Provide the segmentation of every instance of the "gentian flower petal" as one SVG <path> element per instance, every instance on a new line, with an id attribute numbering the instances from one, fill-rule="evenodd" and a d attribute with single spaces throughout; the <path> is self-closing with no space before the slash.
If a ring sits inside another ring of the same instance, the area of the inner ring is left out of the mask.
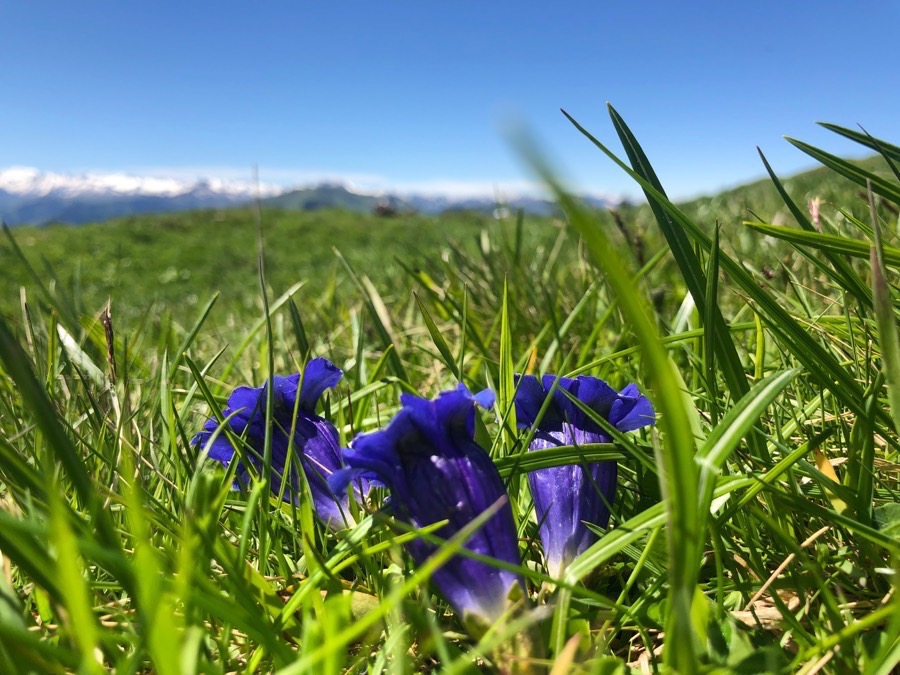
<path id="1" fill-rule="evenodd" d="M 314 412 L 320 398 L 325 390 L 335 387 L 343 375 L 342 371 L 329 361 L 325 359 L 320 358 L 311 360 L 307 365 L 303 374 L 300 397 L 300 409 L 306 412 Z"/>
<path id="2" fill-rule="evenodd" d="M 546 396 L 546 392 L 538 379 L 532 375 L 524 375 L 519 377 L 514 401 L 515 405 L 517 425 L 523 428 L 532 426 L 536 420 Z M 548 410 L 546 413 L 550 414 L 554 411 Z"/>
<path id="3" fill-rule="evenodd" d="M 609 412 L 619 397 L 618 393 L 604 381 L 597 378 L 580 376 L 576 381 L 578 385 L 568 391 L 601 418 L 608 419 Z M 604 429 L 580 407 L 567 397 L 565 409 L 568 421 L 578 428 L 598 434 L 603 436 L 605 441 L 610 440 Z"/>
<path id="4" fill-rule="evenodd" d="M 419 528 L 444 520 L 449 521 L 434 534 L 445 539 L 453 536 L 480 514 L 506 496 L 503 482 L 491 458 L 474 440 L 475 398 L 463 387 L 429 400 L 405 394 L 401 396 L 402 408 L 385 429 L 358 436 L 343 454 L 349 470 L 332 475 L 329 484 L 338 493 L 355 475 L 379 482 L 389 489 L 391 508 L 397 517 Z M 470 615 L 486 622 L 496 621 L 506 609 L 510 591 L 523 581 L 515 573 L 457 555 L 433 574 L 432 581 L 454 609 L 463 616 Z M 519 565 L 517 534 L 508 500 L 464 545 L 468 550 L 513 564 Z M 435 552 L 437 546 L 424 540 L 414 540 L 407 547 L 415 562 L 421 563 Z M 483 392 L 477 398 L 487 401 L 493 398 Z"/>
<path id="5" fill-rule="evenodd" d="M 619 431 L 632 431 L 654 423 L 655 415 L 652 405 L 633 383 L 618 393 L 599 378 L 580 376 L 574 379 L 545 375 L 540 382 L 532 376 L 520 376 L 515 401 L 518 419 L 520 410 L 524 412 L 523 418 L 536 428 L 529 449 L 534 450 L 570 445 L 608 442 L 611 438 L 598 423 L 569 397 L 574 398 Z M 585 523 L 606 528 L 610 514 L 609 508 L 615 497 L 617 467 L 616 462 L 600 462 L 547 468 L 528 473 L 545 558 L 549 573 L 558 577 L 572 560 L 597 541 L 597 536 Z M 543 418 L 536 421 L 537 415 L 555 384 L 556 388 Z"/>
<path id="6" fill-rule="evenodd" d="M 653 424 L 655 420 L 655 413 L 652 406 L 647 398 L 639 394 L 636 385 L 632 384 L 622 390 L 619 398 L 612 406 L 609 416 L 609 422 L 617 429 L 622 432 L 632 431 Z"/>
<path id="7" fill-rule="evenodd" d="M 320 358 L 308 361 L 302 381 L 299 373 L 271 378 L 273 400 L 271 445 L 272 449 L 272 473 L 270 483 L 272 492 L 287 501 L 297 503 L 300 491 L 300 469 L 304 472 L 318 517 L 328 526 L 338 529 L 350 522 L 348 492 L 336 494 L 327 486 L 327 477 L 343 467 L 337 431 L 329 421 L 315 414 L 315 406 L 324 390 L 337 384 L 343 373 L 329 361 Z M 250 467 L 245 465 L 245 460 L 257 472 L 263 471 L 268 381 L 260 388 L 239 387 L 232 393 L 223 412 L 227 425 L 234 435 L 243 437 L 245 449 L 236 469 L 235 488 L 246 486 L 250 479 Z M 208 445 L 209 439 L 220 424 L 212 417 L 191 442 L 195 445 L 206 446 L 207 455 L 227 468 L 233 460 L 237 450 L 224 430 Z M 356 483 L 356 496 L 366 489 L 365 483 Z M 298 386 L 301 390 L 298 403 Z"/>
<path id="8" fill-rule="evenodd" d="M 576 464 L 549 468 L 529 473 L 529 480 L 539 524 L 539 531 L 549 572 L 552 576 L 559 577 L 568 564 L 597 540 L 597 535 L 583 523 L 589 523 L 606 528 L 610 514 L 607 503 L 611 504 L 615 490 L 617 477 L 617 462 L 600 462 L 582 465 Z M 573 443 L 564 440 L 560 445 Z M 546 447 L 554 447 L 547 442 Z"/>

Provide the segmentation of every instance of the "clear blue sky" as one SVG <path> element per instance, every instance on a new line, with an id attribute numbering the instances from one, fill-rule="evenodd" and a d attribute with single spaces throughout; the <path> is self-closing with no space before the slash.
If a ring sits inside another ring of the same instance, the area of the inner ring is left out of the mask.
<path id="1" fill-rule="evenodd" d="M 248 177 L 255 163 L 264 181 L 280 182 L 344 176 L 364 185 L 429 188 L 453 183 L 512 184 L 530 178 L 502 132 L 511 119 L 524 121 L 580 190 L 636 193 L 628 178 L 583 139 L 558 111 L 562 106 L 603 140 L 618 146 L 604 106 L 609 100 L 632 127 L 671 194 L 681 196 L 708 192 L 762 175 L 754 147 L 759 144 L 781 174 L 812 165 L 780 137 L 787 134 L 844 154 L 852 147 L 813 125 L 816 119 L 855 126 L 900 143 L 900 83 L 897 46 L 898 2 L 624 2 L 241 2 L 45 2 L 0 3 L 0 168 L 17 165 L 58 172 L 115 171 Z"/>

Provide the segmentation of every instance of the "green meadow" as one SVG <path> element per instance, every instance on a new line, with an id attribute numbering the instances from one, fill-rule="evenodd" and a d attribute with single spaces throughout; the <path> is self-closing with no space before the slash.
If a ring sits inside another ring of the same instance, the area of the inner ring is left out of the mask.
<path id="1" fill-rule="evenodd" d="M 523 143 L 521 153 L 560 203 L 560 217 L 511 216 L 501 220 L 475 213 L 381 217 L 334 210 L 306 212 L 251 208 L 136 217 L 84 226 L 8 228 L 0 241 L 0 668 L 1 673 L 419 673 L 817 672 L 891 674 L 900 662 L 900 334 L 900 221 L 900 147 L 849 129 L 831 130 L 858 143 L 861 160 L 848 161 L 795 141 L 820 168 L 784 179 L 761 160 L 763 181 L 681 204 L 671 204 L 639 142 L 611 108 L 612 130 L 583 140 L 597 146 L 598 161 L 618 161 L 643 189 L 647 202 L 607 211 L 588 210 L 558 185 L 541 152 Z M 318 413 L 335 424 L 344 448 L 359 433 L 382 428 L 398 410 L 403 392 L 430 398 L 463 382 L 472 392 L 491 387 L 498 396 L 494 409 L 478 413 L 478 439 L 501 472 L 516 525 L 526 597 L 487 630 L 456 615 L 429 579 L 435 570 L 467 552 L 460 537 L 443 541 L 427 564 L 414 565 L 403 544 L 431 534 L 410 529 L 384 509 L 387 491 L 375 488 L 355 512 L 356 525 L 334 532 L 316 521 L 308 495 L 291 504 L 272 495 L 265 475 L 242 490 L 190 440 L 238 386 L 260 387 L 270 376 L 297 373 L 313 357 L 327 357 L 345 372 L 342 382 L 322 399 Z M 514 425 L 515 373 L 599 376 L 618 390 L 635 381 L 657 410 L 657 425 L 603 444 L 528 453 L 529 432 Z M 536 469 L 599 460 L 618 462 L 618 486 L 608 529 L 557 578 L 545 568 L 527 473 Z"/>

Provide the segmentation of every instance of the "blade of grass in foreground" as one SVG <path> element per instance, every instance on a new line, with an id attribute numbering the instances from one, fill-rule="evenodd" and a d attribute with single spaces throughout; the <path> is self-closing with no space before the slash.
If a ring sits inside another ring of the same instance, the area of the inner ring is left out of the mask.
<path id="1" fill-rule="evenodd" d="M 664 469 L 661 480 L 667 513 L 670 559 L 669 613 L 666 623 L 665 661 L 679 672 L 689 672 L 697 665 L 697 652 L 691 618 L 704 525 L 698 510 L 697 470 L 694 461 L 695 443 L 674 364 L 663 347 L 646 303 L 638 292 L 631 275 L 621 261 L 628 258 L 609 254 L 616 249 L 603 229 L 559 184 L 543 157 L 532 144 L 523 139 L 519 142 L 520 152 L 549 188 L 582 238 L 596 266 L 604 272 L 619 301 L 619 305 L 642 349 L 644 377 L 651 390 L 651 399 L 659 415 L 659 425 L 662 431 L 661 462 Z M 557 635 L 557 654 L 562 646 Z"/>
<path id="2" fill-rule="evenodd" d="M 367 277 L 360 278 L 344 256 L 335 247 L 334 252 L 344 267 L 361 294 L 368 312 L 383 343 L 383 347 L 388 355 L 388 360 L 394 375 L 408 383 L 409 379 L 399 353 L 399 342 L 395 337 L 385 303 L 375 287 Z"/>
<path id="3" fill-rule="evenodd" d="M 708 327 L 713 326 L 716 320 L 715 315 L 719 312 L 718 301 L 719 257 L 720 247 L 719 243 L 720 229 L 717 223 L 714 233 L 713 246 L 707 260 L 706 281 L 706 304 L 703 308 L 704 316 L 703 326 Z M 721 337 L 713 330 L 705 329 L 703 337 L 703 349 L 706 377 L 706 387 L 709 394 L 711 423 L 714 428 L 720 415 L 718 399 L 718 390 L 716 370 L 716 344 Z"/>
<path id="4" fill-rule="evenodd" d="M 837 235 L 802 230 L 792 227 L 749 221 L 745 221 L 744 225 L 756 231 L 791 243 L 809 247 L 826 252 L 830 252 L 862 259 L 869 258 L 872 247 L 871 243 Z M 891 267 L 900 268 L 900 248 L 882 245 L 882 256 L 883 264 Z"/>
<path id="5" fill-rule="evenodd" d="M 724 252 L 720 252 L 720 265 L 740 291 L 755 303 L 754 310 L 766 319 L 768 328 L 820 384 L 832 392 L 836 400 L 858 415 L 866 415 L 863 391 L 851 372 L 842 366 L 834 354 L 823 347 L 810 333 L 808 327 L 800 323 L 769 294 L 739 262 Z M 702 229 L 673 204 L 643 176 L 628 166 L 603 144 L 572 119 L 573 124 L 599 149 L 640 185 L 651 202 L 658 203 L 673 221 L 688 234 L 695 244 L 707 251 L 711 250 L 712 240 Z M 880 410 L 878 418 L 885 422 L 888 418 L 886 411 Z M 888 441 L 896 446 L 896 440 L 889 436 Z"/>
<path id="6" fill-rule="evenodd" d="M 826 250 L 824 256 L 831 268 L 815 256 L 808 256 L 810 261 L 835 280 L 842 287 L 846 289 L 867 305 L 871 304 L 871 295 L 869 290 L 847 260 L 840 256 Z M 816 233 L 816 229 L 807 216 L 790 197 L 782 182 L 775 173 L 762 151 L 758 149 L 758 153 L 772 182 L 782 199 L 796 221 L 805 232 Z"/>
<path id="7" fill-rule="evenodd" d="M 501 446 L 503 456 L 511 454 L 516 441 L 516 420 L 515 407 L 513 402 L 515 393 L 513 356 L 512 351 L 512 341 L 509 318 L 509 301 L 507 283 L 504 279 L 503 289 L 501 315 L 500 360 L 499 369 L 499 387 L 497 405 L 498 412 L 503 424 L 500 432 L 502 441 Z"/>
<path id="8" fill-rule="evenodd" d="M 90 514 L 105 544 L 121 552 L 121 542 L 107 511 L 99 505 L 98 493 L 74 444 L 59 421 L 55 408 L 35 376 L 30 366 L 30 361 L 8 327 L 4 319 L 0 315 L 0 358 L 12 380 L 16 383 L 20 395 L 45 436 L 75 489 L 82 504 Z"/>
<path id="9" fill-rule="evenodd" d="M 495 459 L 495 465 L 502 476 L 506 477 L 514 473 L 526 473 L 545 468 L 588 462 L 619 461 L 626 457 L 614 443 L 593 443 L 574 446 L 559 446 L 543 450 L 532 450 L 506 457 Z"/>
<path id="10" fill-rule="evenodd" d="M 700 467 L 699 476 L 701 501 L 699 507 L 700 514 L 704 519 L 709 510 L 718 472 L 745 435 L 750 432 L 760 416 L 798 373 L 798 368 L 773 375 L 754 385 L 748 393 L 729 410 L 712 432 L 698 452 L 697 461 Z"/>
<path id="11" fill-rule="evenodd" d="M 175 675 L 179 672 L 178 653 L 176 648 L 181 646 L 183 631 L 183 617 L 174 611 L 176 602 L 167 586 L 167 579 L 163 572 L 165 565 L 151 535 L 151 524 L 146 517 L 143 489 L 139 475 L 135 469 L 130 449 L 125 448 L 121 455 L 121 474 L 128 479 L 121 482 L 129 532 L 131 536 L 134 552 L 131 562 L 134 572 L 136 609 L 141 621 L 142 631 L 146 638 L 146 648 L 154 670 L 162 675 Z"/>
<path id="12" fill-rule="evenodd" d="M 879 342 L 882 353 L 882 365 L 886 379 L 891 412 L 896 430 L 900 431 L 900 341 L 890 288 L 886 280 L 886 272 L 884 264 L 884 249 L 880 227 L 877 217 L 871 185 L 868 192 L 872 222 L 875 233 L 875 244 L 871 250 L 872 283 L 876 317 L 879 331 Z"/>
<path id="13" fill-rule="evenodd" d="M 789 137 L 784 137 L 787 141 L 807 154 L 839 174 L 846 177 L 865 189 L 870 181 L 872 191 L 900 205 L 900 187 L 870 172 L 860 168 L 848 161 L 803 142 Z"/>
<path id="14" fill-rule="evenodd" d="M 861 132 L 830 123 L 818 122 L 820 126 L 881 153 L 886 159 L 889 158 L 900 161 L 900 147 L 882 140 L 873 137 L 867 133 Z"/>
<path id="15" fill-rule="evenodd" d="M 65 604 L 65 622 L 68 626 L 68 631 L 78 649 L 80 660 L 79 672 L 88 673 L 101 673 L 102 669 L 97 657 L 99 630 L 91 605 L 91 593 L 84 575 L 84 565 L 78 550 L 77 542 L 68 522 L 68 514 L 63 504 L 63 498 L 53 483 L 50 491 L 50 524 L 53 543 L 56 553 L 56 569 Z M 53 472 L 47 471 L 49 477 Z"/>
<path id="16" fill-rule="evenodd" d="M 737 350 L 715 297 L 707 297 L 708 292 L 715 291 L 715 284 L 710 288 L 697 254 L 692 246 L 687 232 L 675 222 L 660 204 L 653 200 L 645 189 L 648 201 L 691 294 L 697 306 L 705 308 L 705 330 L 712 335 L 711 342 L 719 352 L 719 360 L 724 379 L 734 399 L 742 398 L 750 388 Z M 608 106 L 611 119 L 633 167 L 655 190 L 665 197 L 665 192 L 646 155 L 629 128 L 612 106 Z M 764 443 L 754 435 L 750 442 L 754 455 L 762 459 L 768 459 Z M 586 135 L 585 130 L 563 111 L 570 121 Z"/>

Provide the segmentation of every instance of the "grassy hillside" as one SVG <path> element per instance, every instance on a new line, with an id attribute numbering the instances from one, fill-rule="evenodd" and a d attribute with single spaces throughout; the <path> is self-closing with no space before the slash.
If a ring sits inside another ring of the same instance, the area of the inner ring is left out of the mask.
<path id="1" fill-rule="evenodd" d="M 248 208 L 125 218 L 87 226 L 20 227 L 11 231 L 12 237 L 45 285 L 53 287 L 51 291 L 84 312 L 97 312 L 110 297 L 116 309 L 128 316 L 156 304 L 185 321 L 215 293 L 220 293 L 223 305 L 238 313 L 257 307 L 260 295 L 258 269 L 259 240 L 256 214 Z M 440 217 L 406 215 L 389 218 L 332 210 L 305 212 L 265 209 L 261 215 L 264 237 L 266 281 L 277 295 L 301 280 L 308 286 L 303 294 L 317 296 L 347 284 L 348 277 L 337 251 L 351 265 L 380 285 L 410 287 L 402 267 L 435 266 L 452 241 L 470 251 L 478 250 L 480 233 L 513 227 L 476 214 L 458 213 Z M 7 239 L 0 243 L 0 260 L 5 271 L 0 282 L 0 308 L 7 313 L 18 311 L 20 286 L 24 286 L 32 302 L 44 302 L 34 279 Z M 528 218 L 523 228 L 524 246 L 530 248 L 552 242 L 557 229 L 547 219 Z"/>
<path id="2" fill-rule="evenodd" d="M 20 227 L 11 231 L 16 243 L 47 286 L 85 313 L 96 312 L 110 298 L 127 316 L 157 303 L 183 320 L 217 291 L 226 307 L 256 307 L 258 300 L 258 230 L 253 209 L 222 209 L 160 215 L 136 216 L 83 226 Z M 267 282 L 276 294 L 301 280 L 315 296 L 348 281 L 337 250 L 351 266 L 394 291 L 411 286 L 402 268 L 441 267 L 435 264 L 451 243 L 471 252 L 478 250 L 480 237 L 507 230 L 512 238 L 516 225 L 475 213 L 449 213 L 443 216 L 401 215 L 389 218 L 330 209 L 307 212 L 268 207 L 262 213 Z M 775 269 L 790 252 L 788 245 L 753 234 L 741 223 L 759 217 L 766 222 L 787 223 L 790 215 L 771 181 L 764 180 L 678 205 L 707 232 L 719 223 L 723 245 L 759 265 Z M 835 216 L 835 204 L 859 216 L 868 210 L 862 189 L 822 168 L 787 178 L 784 184 L 797 203 L 805 207 L 809 199 L 820 198 L 823 212 Z M 19 309 L 19 286 L 24 286 L 31 301 L 42 301 L 33 277 L 5 239 L 0 242 L 0 263 L 6 271 L 0 280 L 0 310 L 8 314 Z M 663 246 L 647 204 L 618 208 L 620 223 L 646 261 Z M 548 218 L 526 216 L 519 245 L 524 251 L 552 246 L 561 226 Z M 881 157 L 858 161 L 860 167 L 884 174 L 888 166 Z M 570 245 L 559 251 L 566 261 L 574 260 Z"/>
<path id="3" fill-rule="evenodd" d="M 792 210 L 768 182 L 675 207 L 661 198 L 611 214 L 587 210 L 558 190 L 567 222 L 536 218 L 500 221 L 467 214 L 384 219 L 342 212 L 263 211 L 266 293 L 259 288 L 257 220 L 248 210 L 127 219 L 79 228 L 17 229 L 0 249 L 0 553 L 0 672 L 504 673 L 761 672 L 891 673 L 900 662 L 900 339 L 899 250 L 891 246 L 897 225 L 898 177 L 869 160 L 854 168 L 826 158 L 831 168 L 787 180 Z M 326 419 L 342 447 L 378 446 L 381 481 L 336 528 L 317 518 L 315 488 Z M 572 511 L 602 499 L 611 519 L 571 517 L 572 536 L 586 541 L 562 566 L 550 565 L 552 540 L 530 474 L 562 465 L 592 472 L 600 461 L 605 479 L 578 482 L 571 470 L 549 482 L 556 499 Z M 250 413 L 246 397 L 270 377 L 315 372 L 310 357 L 329 358 L 344 377 L 320 402 L 289 403 L 284 379 Z M 618 391 L 634 382 L 656 410 L 655 427 L 627 419 L 625 400 L 590 382 L 582 391 L 555 376 L 602 378 Z M 491 410 L 429 406 L 401 394 L 432 398 L 459 386 L 497 393 Z M 521 373 L 544 375 L 571 394 L 546 401 L 516 381 Z M 499 597 L 501 615 L 486 616 L 449 591 L 443 569 L 475 599 Z M 278 492 L 286 456 L 304 469 L 285 501 Z M 749 213 L 791 226 L 760 233 L 741 224 Z M 382 432 L 400 414 L 393 441 L 358 440 L 360 432 Z M 872 215 L 858 193 L 865 178 L 873 180 L 877 201 Z M 103 331 L 96 314 L 111 296 L 114 334 Z M 215 460 L 220 438 L 233 455 L 227 471 Z M 809 222 L 808 199 L 823 199 L 817 226 Z M 621 137 L 635 153 L 637 142 L 613 113 Z M 900 148 L 881 142 L 885 156 L 900 163 Z M 506 544 L 487 548 L 481 526 Z M 491 584 L 506 579 L 514 585 L 496 595 Z M 190 441 L 208 423 L 213 437 Z M 645 161 L 637 171 L 652 184 Z"/>

